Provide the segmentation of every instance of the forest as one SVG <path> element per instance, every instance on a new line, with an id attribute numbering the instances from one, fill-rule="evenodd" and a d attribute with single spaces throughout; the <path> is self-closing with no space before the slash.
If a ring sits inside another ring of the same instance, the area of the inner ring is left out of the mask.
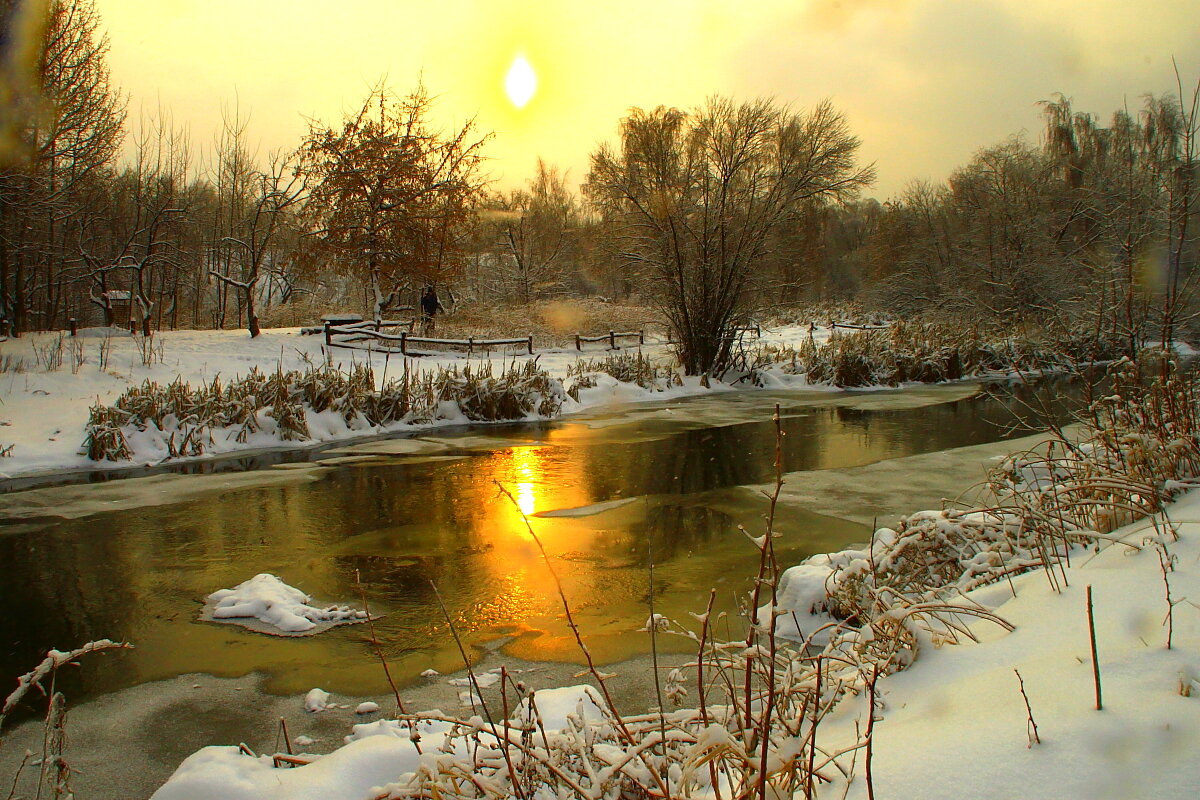
<path id="1" fill-rule="evenodd" d="M 164 108 L 134 117 L 106 65 L 107 42 L 92 0 L 56 0 L 43 27 L 22 19 L 14 2 L 0 4 L 8 38 L 30 46 L 8 48 L 0 150 L 0 314 L 10 334 L 108 323 L 149 334 L 156 329 L 260 327 L 305 324 L 333 308 L 379 317 L 414 306 L 423 286 L 436 286 L 449 312 L 465 304 L 524 304 L 555 297 L 590 297 L 655 304 L 678 338 L 685 370 L 696 375 L 728 361 L 728 328 L 801 304 L 849 300 L 894 316 L 927 315 L 992 324 L 1091 330 L 1129 343 L 1188 334 L 1192 322 L 1197 246 L 1197 90 L 1183 80 L 1105 118 L 1075 109 L 1066 94 L 1041 101 L 1044 128 L 1032 136 L 1012 135 L 980 150 L 944 182 L 915 181 L 886 202 L 870 198 L 873 167 L 858 160 L 859 139 L 831 100 L 801 110 L 773 101 L 715 97 L 696 109 L 635 109 L 604 132 L 577 189 L 564 171 L 541 161 L 523 188 L 502 190 L 489 177 L 487 133 L 470 121 L 452 130 L 435 126 L 434 92 L 420 84 L 401 93 L 380 82 L 345 120 L 311 120 L 309 133 L 288 152 L 259 152 L 250 113 L 230 105 L 215 141 L 199 145 Z"/>

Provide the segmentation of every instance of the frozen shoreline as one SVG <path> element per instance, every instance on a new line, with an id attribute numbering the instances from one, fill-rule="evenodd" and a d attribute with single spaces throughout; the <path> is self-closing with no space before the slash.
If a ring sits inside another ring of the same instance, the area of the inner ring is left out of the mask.
<path id="1" fill-rule="evenodd" d="M 62 476 L 145 471 L 156 467 L 200 464 L 225 459 L 277 453 L 302 452 L 336 443 L 352 443 L 380 437 L 422 433 L 476 423 L 459 416 L 436 420 L 430 424 L 354 425 L 322 419 L 312 426 L 309 440 L 283 441 L 261 431 L 240 442 L 218 438 L 203 456 L 165 459 L 165 453 L 137 452 L 132 462 L 91 461 L 82 451 L 89 408 L 96 403 L 111 404 L 122 392 L 147 380 L 165 384 L 178 378 L 194 386 L 219 376 L 224 382 L 257 368 L 265 372 L 305 369 L 308 365 L 326 363 L 327 356 L 339 370 L 369 362 L 379 379 L 397 374 L 401 360 L 377 353 L 325 347 L 323 337 L 299 335 L 299 328 L 266 330 L 254 340 L 243 331 L 163 331 L 154 335 L 155 346 L 161 347 L 161 359 L 145 365 L 139 337 L 118 334 L 107 340 L 86 328 L 74 342 L 81 350 L 83 362 L 74 366 L 71 359 L 52 372 L 37 366 L 36 350 L 55 343 L 58 333 L 37 333 L 1 343 L 0 350 L 6 358 L 22 360 L 25 369 L 0 373 L 0 448 L 12 446 L 11 454 L 0 459 L 0 480 L 26 484 Z M 713 381 L 711 388 L 701 387 L 699 377 L 685 378 L 682 385 L 656 392 L 613 380 L 582 392 L 580 401 L 567 399 L 558 418 L 608 405 L 672 399 L 718 392 L 754 389 L 743 384 L 731 386 Z M 568 368 L 582 358 L 603 358 L 608 350 L 578 351 L 560 348 L 529 355 L 503 353 L 468 357 L 460 354 L 406 359 L 410 370 L 430 371 L 444 366 L 491 363 L 495 367 L 533 359 L 554 378 L 565 379 Z M 762 333 L 762 343 L 794 346 L 809 337 L 808 326 L 789 326 Z M 809 386 L 802 376 L 772 375 L 776 387 L 837 391 L 829 387 Z M 652 358 L 667 355 L 667 344 L 647 344 L 640 349 Z M 100 364 L 100 346 L 109 341 L 103 370 Z M 816 341 L 824 341 L 830 331 L 818 330 Z M 547 418 L 531 416 L 528 422 Z M 616 352 L 635 352 L 631 347 Z"/>

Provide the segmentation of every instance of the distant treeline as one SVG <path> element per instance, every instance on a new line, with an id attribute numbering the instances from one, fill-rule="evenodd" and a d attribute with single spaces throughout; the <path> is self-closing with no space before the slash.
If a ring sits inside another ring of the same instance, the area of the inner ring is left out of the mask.
<path id="1" fill-rule="evenodd" d="M 887 203 L 861 198 L 873 171 L 853 163 L 858 141 L 828 103 L 801 114 L 771 103 L 715 100 L 701 109 L 636 111 L 619 123 L 619 146 L 598 148 L 579 198 L 556 167 L 540 163 L 524 189 L 497 193 L 483 171 L 488 135 L 472 126 L 438 131 L 429 124 L 430 96 L 422 86 L 402 97 L 381 86 L 371 92 L 358 112 L 330 127 L 317 122 L 291 153 L 259 154 L 249 146 L 249 119 L 231 111 L 213 145 L 200 151 L 164 112 L 133 122 L 105 64 L 107 46 L 93 0 L 53 0 L 43 25 L 23 18 L 27 4 L 0 0 L 6 67 L 0 145 L 0 315 L 15 332 L 66 327 L 68 319 L 141 327 L 259 327 L 258 316 L 295 325 L 333 308 L 377 315 L 415 302 L 423 285 L 436 285 L 444 301 L 527 302 L 556 295 L 634 296 L 660 304 L 678 329 L 711 318 L 689 334 L 688 371 L 706 371 L 723 359 L 722 332 L 767 305 L 835 298 L 855 299 L 900 314 L 935 311 L 1040 325 L 1068 320 L 1129 341 L 1174 331 L 1191 316 L 1197 254 L 1196 94 L 1189 92 L 1147 96 L 1138 111 L 1119 110 L 1106 125 L 1061 97 L 1043 103 L 1045 129 L 1037 144 L 1015 137 L 981 151 L 943 184 L 915 183 Z"/>

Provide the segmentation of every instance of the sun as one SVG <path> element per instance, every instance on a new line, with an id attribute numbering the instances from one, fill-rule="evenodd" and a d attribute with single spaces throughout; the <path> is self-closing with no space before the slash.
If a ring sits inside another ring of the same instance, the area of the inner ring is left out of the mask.
<path id="1" fill-rule="evenodd" d="M 515 107 L 522 108 L 528 103 L 535 93 L 537 88 L 537 76 L 529 62 L 523 54 L 518 54 L 509 69 L 505 79 L 505 87 L 507 95 Z"/>

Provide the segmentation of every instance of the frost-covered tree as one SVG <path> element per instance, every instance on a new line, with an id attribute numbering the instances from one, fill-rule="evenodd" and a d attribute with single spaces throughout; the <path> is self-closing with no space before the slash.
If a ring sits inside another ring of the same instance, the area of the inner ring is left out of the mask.
<path id="1" fill-rule="evenodd" d="M 497 212 L 492 216 L 497 241 L 499 273 L 510 292 L 526 304 L 541 295 L 562 290 L 565 279 L 565 262 L 571 251 L 573 229 L 577 221 L 576 200 L 566 185 L 565 177 L 555 168 L 538 159 L 536 175 L 527 182 L 527 188 L 509 192 L 499 198 Z"/>
<path id="2" fill-rule="evenodd" d="M 483 189 L 482 148 L 489 136 L 477 136 L 473 120 L 446 135 L 431 128 L 428 118 L 432 100 L 421 85 L 404 98 L 381 86 L 371 92 L 361 108 L 337 129 L 314 123 L 299 153 L 300 169 L 310 188 L 303 216 L 314 246 L 309 258 L 321 267 L 328 265 L 361 281 L 373 294 L 373 312 L 377 318 L 414 283 L 441 284 L 457 272 L 460 242 L 471 221 L 471 212 Z"/>
<path id="3" fill-rule="evenodd" d="M 771 255 L 777 233 L 797 221 L 807 202 L 849 200 L 873 180 L 873 169 L 855 163 L 859 140 L 851 134 L 842 114 L 826 101 L 803 113 L 767 100 L 738 103 L 718 96 L 692 112 L 660 107 L 650 112 L 636 109 L 621 122 L 617 146 L 602 145 L 592 156 L 585 192 L 604 217 L 614 223 L 628 268 L 638 272 L 670 321 L 687 374 L 721 373 L 729 360 L 734 327 L 767 298 L 755 285 L 763 262 Z"/>
<path id="4" fill-rule="evenodd" d="M 53 0 L 49 4 L 0 0 L 0 40 L 3 56 L 4 119 L 0 136 L 0 315 L 9 318 L 17 331 L 50 326 L 62 317 L 81 264 L 76 244 L 80 228 L 88 223 L 90 190 L 111 162 L 121 142 L 125 113 L 125 99 L 112 87 L 106 62 L 108 40 L 100 31 L 100 19 L 92 0 Z"/>

